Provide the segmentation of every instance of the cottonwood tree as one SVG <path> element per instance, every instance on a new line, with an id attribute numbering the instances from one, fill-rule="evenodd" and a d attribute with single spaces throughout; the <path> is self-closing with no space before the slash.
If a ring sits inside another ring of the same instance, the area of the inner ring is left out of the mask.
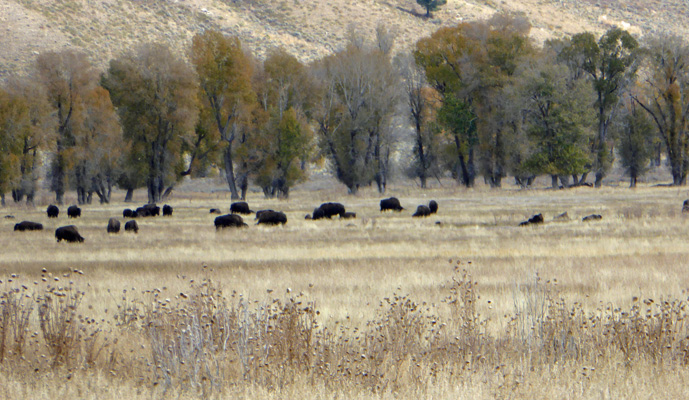
<path id="1" fill-rule="evenodd" d="M 52 128 L 47 125 L 48 121 L 47 115 L 48 109 L 45 93 L 42 86 L 31 77 L 11 77 L 1 89 L 3 96 L 3 106 L 0 106 L 2 116 L 0 120 L 3 126 L 3 139 L 12 143 L 11 149 L 15 151 L 13 160 L 18 163 L 20 177 L 15 180 L 11 188 L 12 197 L 15 202 L 21 202 L 26 197 L 26 204 L 33 204 L 38 178 L 38 170 L 40 165 L 39 150 L 47 140 L 45 132 L 49 132 Z M 1 157 L 10 155 L 10 148 L 6 151 L 2 151 Z M 12 161 L 11 169 L 16 165 Z"/>
<path id="2" fill-rule="evenodd" d="M 619 108 L 621 95 L 625 92 L 636 75 L 638 62 L 638 41 L 626 31 L 619 28 L 611 28 L 597 41 L 593 33 L 587 32 L 578 34 L 573 36 L 568 46 L 563 49 L 561 57 L 566 59 L 575 67 L 587 75 L 596 94 L 596 99 L 594 105 L 598 121 L 597 134 L 594 139 L 593 146 L 593 169 L 595 173 L 595 186 L 600 188 L 603 178 L 613 162 L 608 147 L 608 130 L 615 113 Z"/>
<path id="3" fill-rule="evenodd" d="M 425 8 L 426 10 L 426 17 L 429 18 L 431 17 L 431 11 L 435 11 L 441 7 L 447 4 L 447 0 L 416 0 L 418 4 Z"/>
<path id="4" fill-rule="evenodd" d="M 321 150 L 330 160 L 338 180 L 346 185 L 351 194 L 356 194 L 361 186 L 375 181 L 381 193 L 385 191 L 392 143 L 390 139 L 391 131 L 390 126 L 392 117 L 399 102 L 399 85 L 398 77 L 388 56 L 379 50 L 362 48 L 350 44 L 343 50 L 318 62 L 314 67 L 314 74 L 318 87 L 318 102 L 314 107 L 312 115 L 317 124 Z"/>
<path id="5" fill-rule="evenodd" d="M 97 86 L 98 78 L 97 72 L 87 59 L 85 54 L 69 50 L 58 52 L 47 52 L 38 56 L 36 62 L 37 76 L 44 86 L 55 122 L 54 154 L 50 169 L 51 185 L 51 190 L 56 193 L 56 202 L 62 205 L 64 194 L 68 186 L 67 178 L 69 169 L 73 166 L 72 149 L 75 143 L 74 132 L 77 128 L 72 117 L 82 109 L 89 107 L 84 98 Z"/>
<path id="6" fill-rule="evenodd" d="M 237 189 L 235 171 L 235 148 L 241 134 L 240 125 L 242 114 L 247 115 L 255 102 L 255 94 L 251 86 L 252 74 L 252 63 L 249 56 L 243 51 L 240 41 L 237 37 L 226 37 L 220 31 L 209 30 L 195 36 L 192 41 L 191 60 L 196 70 L 198 76 L 202 111 L 200 116 L 212 119 L 215 130 L 212 134 L 208 131 L 200 132 L 208 135 L 207 142 L 220 141 L 223 147 L 223 161 L 226 178 L 231 194 L 231 199 L 238 199 L 240 195 Z M 208 127 L 209 123 L 204 123 L 203 127 Z"/>
<path id="7" fill-rule="evenodd" d="M 648 170 L 650 159 L 653 153 L 653 143 L 656 136 L 656 130 L 647 113 L 636 103 L 629 99 L 624 106 L 623 113 L 619 119 L 618 125 L 616 131 L 617 152 L 620 156 L 622 164 L 626 169 L 626 173 L 630 178 L 630 188 L 636 187 L 638 178 Z"/>
<path id="8" fill-rule="evenodd" d="M 198 86 L 193 70 L 180 58 L 174 55 L 168 47 L 162 44 L 151 43 L 140 46 L 111 61 L 107 73 L 103 79 L 103 84 L 110 92 L 112 101 L 120 118 L 124 137 L 128 142 L 129 160 L 142 160 L 137 165 L 145 176 L 149 202 L 153 203 L 161 200 L 171 190 L 172 186 L 180 177 L 184 169 L 181 151 L 183 143 L 193 134 L 198 112 L 197 94 Z"/>
<path id="9" fill-rule="evenodd" d="M 570 175 L 581 173 L 589 161 L 586 149 L 587 138 L 586 133 L 589 125 L 588 100 L 590 96 L 586 93 L 591 89 L 581 81 L 570 81 L 566 69 L 554 62 L 556 56 L 545 53 L 542 58 L 535 60 L 524 67 L 521 80 L 517 89 L 522 97 L 525 130 L 531 139 L 533 144 L 531 153 L 524 163 L 526 168 L 536 174 L 547 174 L 551 176 L 552 187 L 557 188 L 559 178 L 565 183 Z"/>
<path id="10" fill-rule="evenodd" d="M 13 188 L 17 186 L 21 176 L 20 167 L 20 155 L 21 143 L 20 138 L 26 130 L 30 129 L 30 125 L 27 104 L 14 97 L 0 86 L 0 201 L 2 206 L 6 206 L 5 194 Z"/>
<path id="11" fill-rule="evenodd" d="M 657 128 L 660 136 L 664 141 L 671 170 L 674 185 L 684 185 L 689 171 L 689 134 L 687 130 L 689 121 L 689 47 L 684 39 L 676 36 L 656 36 L 650 38 L 645 46 L 645 55 L 643 65 L 643 93 L 633 95 L 634 100 L 647 112 Z"/>

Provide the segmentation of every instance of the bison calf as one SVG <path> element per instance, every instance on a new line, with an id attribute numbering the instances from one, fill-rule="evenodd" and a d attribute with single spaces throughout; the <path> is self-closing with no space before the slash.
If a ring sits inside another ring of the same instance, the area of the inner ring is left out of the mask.
<path id="1" fill-rule="evenodd" d="M 110 233 L 119 233 L 120 229 L 121 226 L 120 221 L 115 218 L 110 218 L 108 222 L 107 228 L 107 232 Z"/>
<path id="2" fill-rule="evenodd" d="M 43 230 L 43 225 L 39 223 L 28 221 L 23 221 L 14 225 L 14 231 L 28 231 Z"/>
<path id="3" fill-rule="evenodd" d="M 81 216 L 81 210 L 78 206 L 74 205 L 73 205 L 67 208 L 69 209 L 67 211 L 69 219 L 70 218 L 77 218 Z"/>
<path id="4" fill-rule="evenodd" d="M 124 228 L 125 232 L 129 232 L 138 233 L 139 228 L 137 223 L 136 220 L 131 220 L 126 222 Z"/>
<path id="5" fill-rule="evenodd" d="M 55 232 L 55 236 L 58 242 L 64 240 L 71 243 L 78 242 L 84 242 L 84 238 L 79 234 L 76 226 L 74 225 L 59 227 Z"/>
<path id="6" fill-rule="evenodd" d="M 59 214 L 59 209 L 57 206 L 53 205 L 49 205 L 47 209 L 47 214 L 48 218 L 57 218 Z"/>

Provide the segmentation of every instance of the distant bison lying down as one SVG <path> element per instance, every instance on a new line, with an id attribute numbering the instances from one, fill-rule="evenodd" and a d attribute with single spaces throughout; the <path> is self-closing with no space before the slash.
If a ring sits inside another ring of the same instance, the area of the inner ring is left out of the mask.
<path id="1" fill-rule="evenodd" d="M 78 242 L 84 242 L 84 238 L 79 234 L 77 228 L 73 225 L 66 226 L 60 227 L 55 231 L 55 236 L 58 242 L 64 240 L 71 243 Z"/>
<path id="2" fill-rule="evenodd" d="M 107 227 L 107 232 L 110 233 L 119 233 L 120 229 L 121 226 L 120 221 L 115 218 L 110 218 Z"/>
<path id="3" fill-rule="evenodd" d="M 588 216 L 587 216 L 582 219 L 583 222 L 588 222 L 593 221 L 602 220 L 602 216 L 597 214 L 593 214 Z"/>
<path id="4" fill-rule="evenodd" d="M 230 211 L 233 214 L 242 214 L 247 215 L 253 213 L 252 209 L 251 211 L 247 202 L 236 202 L 231 204 Z"/>
<path id="5" fill-rule="evenodd" d="M 172 216 L 173 210 L 172 206 L 166 204 L 166 205 L 163 206 L 163 216 Z"/>
<path id="6" fill-rule="evenodd" d="M 433 214 L 437 213 L 438 209 L 438 204 L 435 200 L 431 200 L 429 203 L 428 207 L 429 207 L 431 214 Z"/>
<path id="7" fill-rule="evenodd" d="M 222 211 L 219 209 L 215 208 L 211 208 L 210 211 L 211 214 L 222 214 Z"/>
<path id="8" fill-rule="evenodd" d="M 225 228 L 234 227 L 241 228 L 239 227 L 244 227 L 248 226 L 243 220 L 241 216 L 234 214 L 228 214 L 220 216 L 215 218 L 214 222 L 216 230 Z"/>
<path id="9" fill-rule="evenodd" d="M 28 231 L 43 230 L 43 225 L 39 223 L 28 221 L 23 221 L 14 225 L 14 231 Z"/>
<path id="10" fill-rule="evenodd" d="M 78 206 L 74 205 L 73 205 L 69 207 L 68 208 L 67 213 L 69 218 L 77 218 L 81 216 L 81 210 Z"/>
<path id="11" fill-rule="evenodd" d="M 518 226 L 525 226 L 544 223 L 544 219 L 542 215 L 540 213 L 533 216 L 526 221 L 521 222 Z"/>
<path id="12" fill-rule="evenodd" d="M 399 200 L 395 197 L 391 197 L 391 198 L 381 200 L 380 203 L 380 212 L 389 210 L 398 211 L 398 212 L 403 210 L 404 209 L 400 204 Z"/>
<path id="13" fill-rule="evenodd" d="M 265 210 L 259 215 L 257 211 L 258 220 L 258 224 L 276 225 L 280 224 L 284 224 L 287 222 L 287 218 L 285 214 L 281 212 L 270 210 Z"/>
<path id="14" fill-rule="evenodd" d="M 131 220 L 126 222 L 124 228 L 125 232 L 129 232 L 138 233 L 139 228 L 137 223 L 136 220 Z"/>
<path id="15" fill-rule="evenodd" d="M 59 214 L 59 209 L 57 206 L 53 205 L 49 205 L 47 209 L 47 214 L 48 218 L 57 218 Z"/>
<path id="16" fill-rule="evenodd" d="M 430 215 L 431 215 L 431 211 L 429 207 L 424 205 L 419 205 L 417 208 L 416 212 L 411 216 L 414 217 L 426 217 Z"/>

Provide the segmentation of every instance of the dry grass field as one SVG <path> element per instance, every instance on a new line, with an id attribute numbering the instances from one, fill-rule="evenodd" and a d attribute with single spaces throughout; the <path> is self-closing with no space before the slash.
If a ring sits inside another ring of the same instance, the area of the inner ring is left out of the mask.
<path id="1" fill-rule="evenodd" d="M 656 187 L 550 190 L 435 189 L 424 192 L 408 187 L 393 187 L 388 194 L 402 199 L 403 213 L 379 213 L 379 194 L 367 190 L 353 198 L 340 191 L 295 191 L 289 201 L 266 200 L 253 192 L 248 200 L 253 209 L 271 208 L 287 212 L 288 224 L 276 227 L 255 226 L 249 216 L 249 228 L 215 231 L 210 207 L 229 209 L 229 195 L 179 192 L 168 203 L 174 207 L 173 217 L 138 218 L 140 233 L 106 234 L 107 220 L 131 205 L 120 203 L 84 206 L 81 219 L 67 220 L 65 206 L 57 220 L 48 220 L 44 207 L 9 206 L 0 212 L 17 217 L 0 221 L 0 398 L 222 398 L 471 399 L 688 398 L 689 329 L 685 324 L 689 284 L 689 218 L 681 215 L 682 202 L 689 197 L 686 189 Z M 324 201 L 339 201 L 358 215 L 356 220 L 304 220 L 304 216 Z M 86 240 L 83 244 L 55 243 L 54 228 L 75 223 Z M 411 219 L 415 207 L 432 199 L 439 201 L 439 214 L 423 219 Z M 13 232 L 13 225 L 23 219 L 44 223 L 43 232 Z M 545 224 L 518 228 L 517 224 L 538 212 L 545 217 Z M 603 220 L 585 223 L 580 220 L 588 214 L 601 214 Z M 567 211 L 570 220 L 556 223 L 552 217 Z"/>

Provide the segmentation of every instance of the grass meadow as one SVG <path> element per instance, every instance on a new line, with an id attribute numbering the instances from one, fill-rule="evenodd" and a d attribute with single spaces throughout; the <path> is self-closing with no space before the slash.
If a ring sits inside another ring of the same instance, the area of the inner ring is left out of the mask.
<path id="1" fill-rule="evenodd" d="M 689 398 L 689 328 L 686 324 L 689 278 L 689 217 L 682 216 L 682 202 L 689 197 L 686 188 L 651 187 L 553 190 L 475 189 L 446 188 L 423 191 L 406 187 L 392 188 L 386 196 L 397 196 L 406 209 L 400 213 L 379 213 L 380 195 L 367 189 L 355 197 L 340 191 L 294 191 L 289 201 L 267 200 L 252 192 L 248 200 L 253 210 L 271 208 L 287 213 L 288 224 L 276 227 L 255 226 L 248 216 L 249 228 L 215 231 L 210 207 L 229 211 L 229 194 L 177 192 L 167 203 L 174 207 L 173 217 L 138 218 L 139 233 L 106 234 L 107 221 L 129 206 L 117 192 L 114 204 L 83 206 L 81 219 L 67 220 L 65 205 L 57 221 L 47 219 L 44 203 L 34 208 L 11 205 L 0 211 L 16 217 L 0 221 L 0 398 L 85 398 L 89 399 L 212 398 L 478 399 Z M 303 217 L 324 201 L 338 201 L 357 214 L 356 220 L 307 220 Z M 55 243 L 54 229 L 74 223 L 86 240 L 84 244 Z M 423 219 L 410 218 L 416 207 L 433 199 L 439 203 L 439 214 Z M 39 221 L 47 228 L 41 232 L 13 232 L 13 225 L 23 220 Z M 538 212 L 546 218 L 543 226 L 516 226 Z M 604 216 L 601 221 L 581 222 L 590 213 Z M 552 218 L 566 211 L 570 220 L 555 222 Z M 137 193 L 137 205 L 144 204 L 143 193 Z"/>

